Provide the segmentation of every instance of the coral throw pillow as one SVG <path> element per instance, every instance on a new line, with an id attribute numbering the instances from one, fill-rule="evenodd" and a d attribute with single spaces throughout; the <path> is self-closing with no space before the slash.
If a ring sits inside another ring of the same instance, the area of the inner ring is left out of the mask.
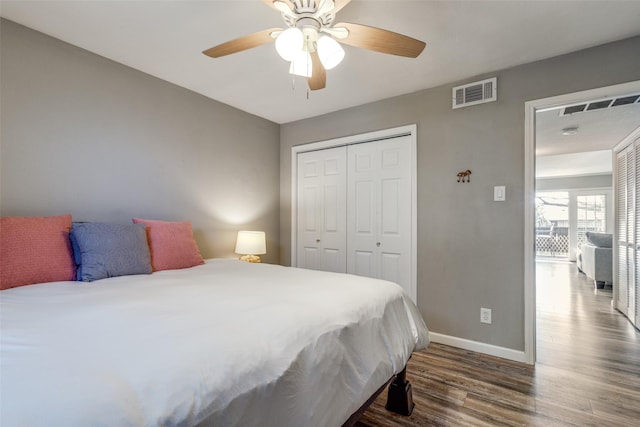
<path id="1" fill-rule="evenodd" d="M 69 235 L 72 224 L 72 218 L 70 214 L 61 216 L 45 217 L 0 217 L 0 289 L 3 290 L 15 287 L 38 283 L 58 281 L 68 281 L 75 280 L 75 267 Z"/>
<path id="2" fill-rule="evenodd" d="M 147 236 L 151 253 L 151 263 L 154 271 L 185 268 L 203 264 L 204 262 L 196 243 L 193 234 L 191 222 L 173 222 L 133 218 L 133 222 L 137 224 L 140 223 L 146 225 Z"/>

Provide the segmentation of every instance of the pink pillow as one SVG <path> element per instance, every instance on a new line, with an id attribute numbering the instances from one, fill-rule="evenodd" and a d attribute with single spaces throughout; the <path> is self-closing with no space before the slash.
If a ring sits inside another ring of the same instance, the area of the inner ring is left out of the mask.
<path id="1" fill-rule="evenodd" d="M 141 223 L 146 225 L 147 236 L 151 253 L 151 263 L 154 271 L 185 268 L 203 264 L 204 262 L 193 236 L 191 221 L 181 222 L 171 222 L 156 220 L 149 220 L 137 218 L 133 218 L 133 223 Z"/>
<path id="2" fill-rule="evenodd" d="M 37 283 L 75 280 L 75 265 L 69 235 L 72 224 L 72 215 L 67 215 L 48 217 L 0 217 L 0 290 Z"/>

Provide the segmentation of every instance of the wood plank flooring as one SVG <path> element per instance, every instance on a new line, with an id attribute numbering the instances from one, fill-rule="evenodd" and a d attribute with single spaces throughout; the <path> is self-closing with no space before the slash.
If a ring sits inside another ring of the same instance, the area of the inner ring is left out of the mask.
<path id="1" fill-rule="evenodd" d="M 576 270 L 575 264 L 538 261 L 536 265 L 537 283 L 537 364 L 531 366 L 433 343 L 425 350 L 414 353 L 408 365 L 407 378 L 412 382 L 415 410 L 409 418 L 385 411 L 386 391 L 381 394 L 356 425 L 360 427 L 389 426 L 640 426 L 640 333 L 618 312 L 611 306 L 611 288 L 595 291 L 593 283 Z"/>

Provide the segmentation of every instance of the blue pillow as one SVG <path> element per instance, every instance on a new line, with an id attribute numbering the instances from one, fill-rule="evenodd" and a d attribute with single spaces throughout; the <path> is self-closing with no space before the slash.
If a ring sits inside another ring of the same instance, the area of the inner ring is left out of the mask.
<path id="1" fill-rule="evenodd" d="M 142 224 L 73 223 L 71 231 L 71 236 L 74 252 L 74 257 L 78 263 L 77 280 L 88 282 L 110 277 L 139 274 L 150 274 L 152 271 L 150 253 L 146 235 L 146 227 Z"/>

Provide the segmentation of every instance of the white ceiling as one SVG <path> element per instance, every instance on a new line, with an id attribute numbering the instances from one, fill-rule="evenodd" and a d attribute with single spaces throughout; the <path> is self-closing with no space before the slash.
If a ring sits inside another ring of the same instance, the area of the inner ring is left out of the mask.
<path id="1" fill-rule="evenodd" d="M 598 110 L 580 112 L 568 115 L 561 115 L 563 108 L 554 109 L 536 113 L 536 156 L 559 155 L 580 152 L 589 152 L 613 148 L 633 131 L 640 126 L 640 102 L 634 104 L 617 106 Z M 573 135 L 562 135 L 562 129 L 577 127 L 577 133 Z"/>
<path id="2" fill-rule="evenodd" d="M 213 60 L 201 54 L 203 50 L 233 38 L 265 29 L 284 26 L 278 13 L 258 0 L 208 1 L 98 0 L 68 1 L 2 0 L 0 5 L 1 16 L 152 75 L 277 123 L 284 123 L 318 115 L 398 95 L 470 78 L 476 75 L 542 59 L 640 34 L 640 1 L 545 1 L 539 0 L 513 1 L 353 1 L 340 12 L 336 20 L 370 25 L 402 33 L 427 42 L 427 47 L 418 59 L 410 59 L 371 52 L 347 46 L 345 61 L 327 73 L 327 88 L 307 95 L 306 82 L 297 79 L 293 87 L 287 63 L 278 57 L 272 44 Z"/>
<path id="3" fill-rule="evenodd" d="M 613 169 L 612 156 L 612 149 L 633 132 L 640 127 L 640 99 L 636 103 L 563 115 L 564 106 L 536 113 L 536 177 L 582 176 L 586 175 L 611 174 Z M 575 128 L 577 133 L 569 135 L 563 135 L 563 130 L 568 128 Z"/>

